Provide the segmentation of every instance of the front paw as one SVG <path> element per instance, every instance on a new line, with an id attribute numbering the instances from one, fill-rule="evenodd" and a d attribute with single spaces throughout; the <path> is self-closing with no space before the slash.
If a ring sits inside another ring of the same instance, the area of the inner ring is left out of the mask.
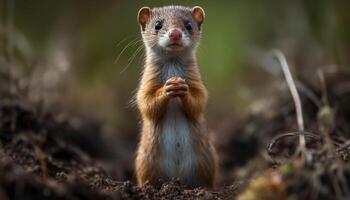
<path id="1" fill-rule="evenodd" d="M 188 86 L 185 80 L 179 77 L 172 77 L 166 81 L 165 86 L 166 95 L 170 97 L 183 97 L 187 95 L 188 91 Z"/>

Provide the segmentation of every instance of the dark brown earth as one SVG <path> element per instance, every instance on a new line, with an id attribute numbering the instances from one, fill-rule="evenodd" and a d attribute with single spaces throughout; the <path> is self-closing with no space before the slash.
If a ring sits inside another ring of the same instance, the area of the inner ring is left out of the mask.
<path id="1" fill-rule="evenodd" d="M 111 155 L 125 153 L 122 145 L 114 145 L 106 141 L 99 133 L 98 125 L 88 120 L 79 126 L 74 126 L 71 118 L 67 117 L 63 118 L 48 111 L 43 112 L 38 104 L 29 102 L 23 97 L 7 95 L 0 102 L 0 199 L 238 199 L 243 200 L 264 199 L 346 199 L 350 195 L 348 181 L 350 177 L 349 163 L 350 155 L 349 141 L 350 133 L 350 91 L 345 89 L 350 80 L 350 72 L 345 71 L 326 74 L 328 104 L 322 101 L 323 90 L 316 82 L 302 81 L 311 91 L 320 102 L 316 103 L 301 91 L 306 129 L 311 133 L 307 135 L 307 147 L 313 159 L 305 160 L 303 154 L 294 155 L 298 145 L 296 134 L 273 140 L 276 136 L 297 130 L 294 105 L 287 91 L 283 97 L 276 96 L 275 101 L 271 107 L 258 113 L 253 113 L 238 120 L 229 119 L 221 124 L 219 132 L 225 132 L 215 139 L 220 159 L 220 174 L 216 188 L 212 190 L 202 188 L 188 189 L 175 179 L 169 182 L 161 182 L 154 186 L 137 187 L 133 182 L 133 174 L 132 165 L 124 160 Z M 274 145 L 269 149 L 266 147 L 274 141 Z M 127 156 L 132 161 L 133 156 L 130 152 Z"/>
<path id="2" fill-rule="evenodd" d="M 50 115 L 40 115 L 36 113 L 34 108 L 27 104 L 14 100 L 0 103 L 0 118 L 1 132 L 0 137 L 1 141 L 0 152 L 1 156 L 0 167 L 0 199 L 199 199 L 220 199 L 230 194 L 231 188 L 223 189 L 219 192 L 199 188 L 192 190 L 185 189 L 185 187 L 180 185 L 179 181 L 174 180 L 154 186 L 148 185 L 141 188 L 136 186 L 130 181 L 123 182 L 117 181 L 109 176 L 98 161 L 93 159 L 90 155 L 83 151 L 81 146 L 73 142 L 75 140 L 64 134 L 79 134 L 79 130 L 72 129 L 67 122 L 58 122 Z M 89 138 L 102 142 L 98 136 L 89 135 L 81 137 L 98 137 L 96 138 Z M 103 152 L 103 143 L 102 148 L 98 150 Z M 116 168 L 121 167 L 116 164 Z"/>

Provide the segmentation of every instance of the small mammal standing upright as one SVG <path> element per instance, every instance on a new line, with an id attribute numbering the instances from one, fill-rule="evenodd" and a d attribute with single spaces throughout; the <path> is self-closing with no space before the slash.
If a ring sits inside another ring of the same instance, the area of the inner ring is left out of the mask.
<path id="1" fill-rule="evenodd" d="M 138 184 L 142 185 L 147 182 L 154 183 L 159 179 L 168 180 L 173 177 L 179 178 L 181 182 L 189 187 L 195 187 L 199 186 L 212 187 L 215 179 L 217 168 L 217 158 L 215 150 L 209 140 L 205 125 L 204 117 L 207 101 L 207 91 L 202 82 L 196 60 L 196 51 L 201 35 L 201 28 L 204 18 L 204 10 L 200 7 L 167 6 L 151 9 L 145 6 L 139 10 L 138 19 L 146 52 L 145 64 L 136 99 L 138 108 L 142 117 L 143 126 L 135 164 Z"/>

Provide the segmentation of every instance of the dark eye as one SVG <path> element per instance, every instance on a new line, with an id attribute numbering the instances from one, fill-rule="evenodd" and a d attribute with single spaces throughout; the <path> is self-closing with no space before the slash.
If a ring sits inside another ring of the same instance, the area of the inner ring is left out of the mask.
<path id="1" fill-rule="evenodd" d="M 193 30 L 192 29 L 192 25 L 191 22 L 185 22 L 185 28 L 189 31 Z"/>
<path id="2" fill-rule="evenodd" d="M 157 31 L 161 29 L 162 27 L 162 22 L 160 21 L 156 21 L 155 26 L 155 30 L 157 30 Z"/>

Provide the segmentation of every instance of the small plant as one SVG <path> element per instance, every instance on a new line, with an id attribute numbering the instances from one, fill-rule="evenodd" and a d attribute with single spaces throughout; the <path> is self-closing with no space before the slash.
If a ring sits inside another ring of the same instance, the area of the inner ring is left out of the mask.
<path id="1" fill-rule="evenodd" d="M 297 122 L 298 126 L 298 131 L 289 133 L 280 134 L 273 138 L 268 146 L 268 151 L 271 157 L 275 162 L 274 157 L 271 153 L 274 146 L 277 142 L 287 137 L 292 137 L 299 136 L 299 144 L 293 156 L 282 162 L 291 162 L 301 159 L 302 167 L 297 169 L 312 169 L 309 173 L 308 177 L 314 182 L 313 185 L 317 186 L 316 182 L 320 182 L 321 176 L 325 175 L 329 177 L 331 184 L 338 199 L 349 199 L 350 197 L 349 186 L 346 179 L 346 172 L 349 172 L 349 167 L 343 162 L 347 162 L 346 157 L 342 152 L 349 147 L 350 143 L 346 142 L 342 144 L 333 141 L 329 134 L 335 125 L 335 112 L 329 104 L 327 94 L 326 83 L 323 72 L 320 68 L 317 73 L 320 81 L 322 97 L 317 116 L 317 123 L 321 134 L 319 135 L 305 131 L 302 104 L 295 82 L 291 74 L 288 64 L 284 55 L 280 50 L 273 50 L 272 52 L 274 57 L 280 64 L 295 105 Z M 307 148 L 307 142 L 306 138 L 310 139 L 309 143 L 314 142 L 322 142 L 322 147 L 320 150 L 310 149 Z M 331 163 L 329 166 L 329 162 L 322 161 L 322 156 L 327 160 L 331 159 Z"/>

